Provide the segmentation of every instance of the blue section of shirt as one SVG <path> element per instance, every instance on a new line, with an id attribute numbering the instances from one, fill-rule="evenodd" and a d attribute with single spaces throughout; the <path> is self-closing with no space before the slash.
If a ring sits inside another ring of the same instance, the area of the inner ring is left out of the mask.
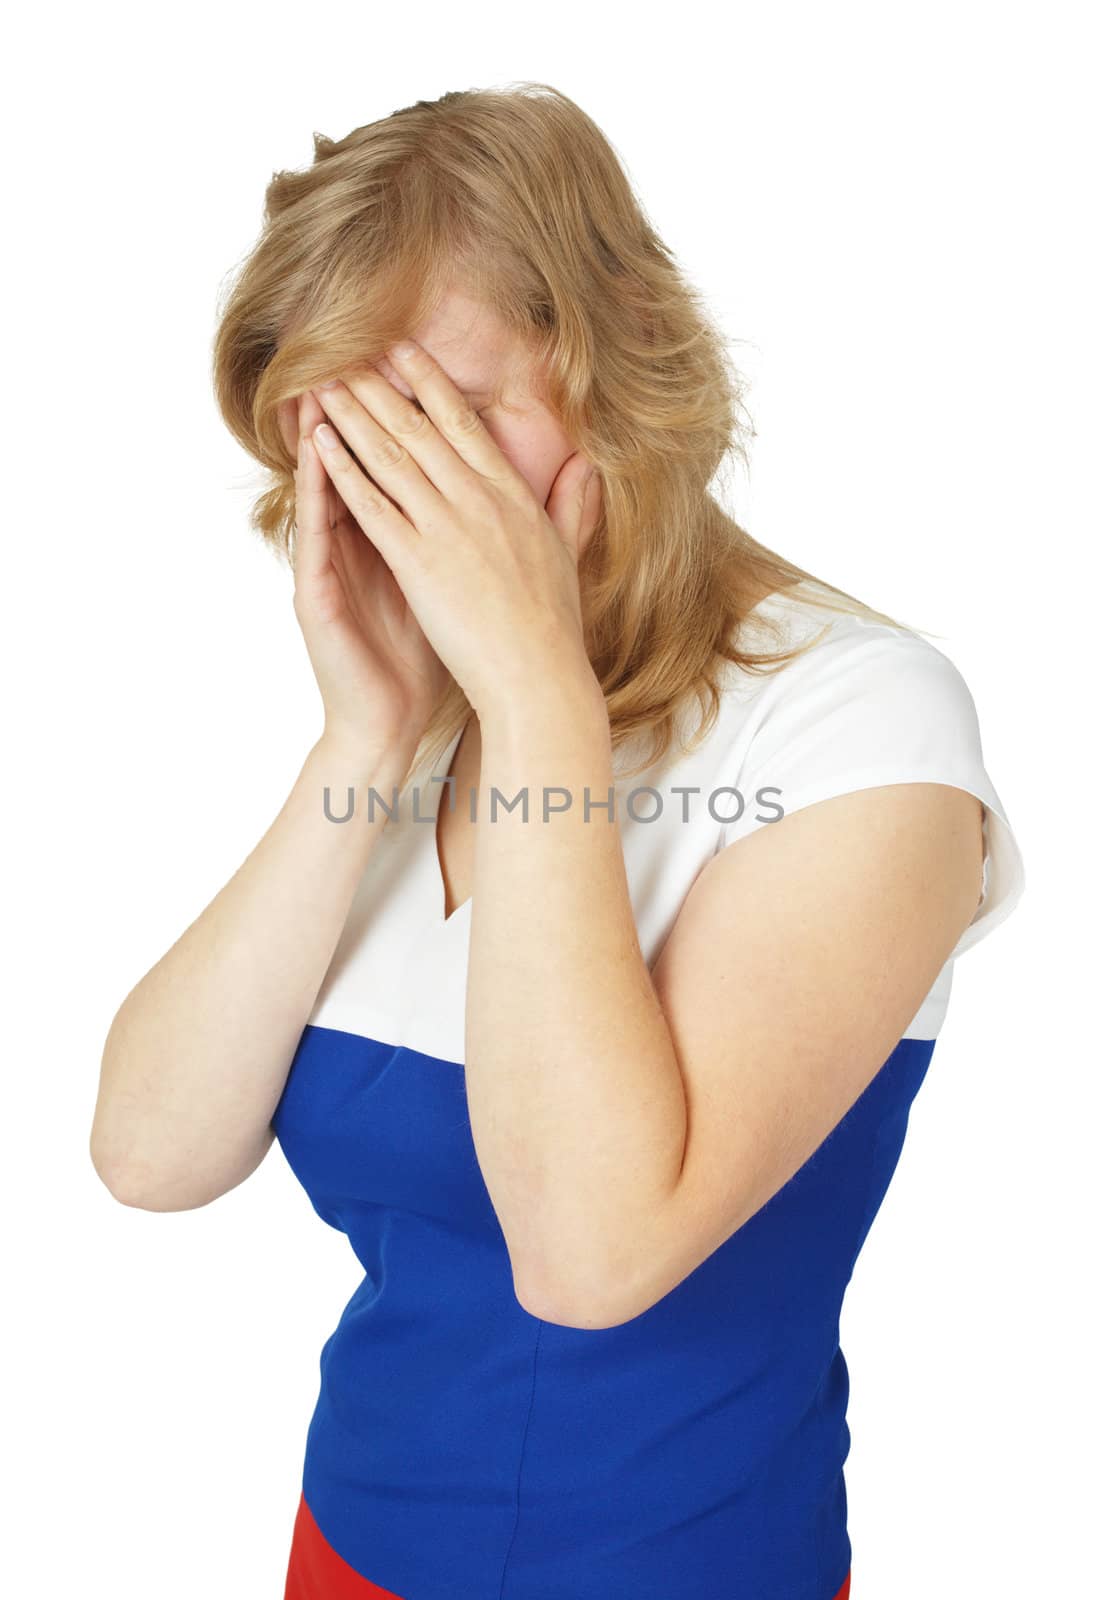
<path id="1" fill-rule="evenodd" d="M 850 1566 L 843 1465 L 849 1449 L 847 1368 L 839 1342 L 839 1314 L 853 1266 L 898 1161 L 911 1107 L 934 1050 L 934 1039 L 903 1039 L 841 1122 L 780 1191 L 676 1288 L 641 1316 L 611 1329 L 572 1329 L 531 1317 L 516 1301 L 506 1245 L 477 1161 L 469 1122 L 463 1066 L 389 1042 L 311 1024 L 304 1031 L 273 1121 L 284 1154 L 321 1218 L 347 1235 L 365 1274 L 321 1354 L 319 1394 L 306 1445 L 302 1488 L 323 1535 L 352 1568 L 406 1600 L 727 1600 L 832 1600 Z"/>

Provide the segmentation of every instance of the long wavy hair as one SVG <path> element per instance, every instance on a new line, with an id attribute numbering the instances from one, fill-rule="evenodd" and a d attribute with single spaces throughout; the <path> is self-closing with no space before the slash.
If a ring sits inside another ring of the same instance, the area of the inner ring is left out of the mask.
<path id="1" fill-rule="evenodd" d="M 250 527 L 292 566 L 295 529 L 294 458 L 279 426 L 278 407 L 338 371 L 372 361 L 428 320 L 454 282 L 493 311 L 530 351 L 541 398 L 602 477 L 604 509 L 579 566 L 586 648 L 607 703 L 613 748 L 637 736 L 648 742 L 635 772 L 666 757 L 685 704 L 697 698 L 703 713 L 688 749 L 704 738 L 715 720 L 728 664 L 750 673 L 772 672 L 814 645 L 825 629 L 793 647 L 749 650 L 741 624 L 760 596 L 800 586 L 813 605 L 907 628 L 757 542 L 718 504 L 709 489 L 737 456 L 747 463 L 744 388 L 722 334 L 645 215 L 606 136 L 573 101 L 547 84 L 526 82 L 500 89 L 456 91 L 400 109 L 335 141 L 315 132 L 313 162 L 304 170 L 278 170 L 267 184 L 262 229 L 220 305 L 212 350 L 216 402 L 231 433 L 270 476 L 250 511 Z M 471 714 L 466 695 L 451 676 L 425 729 L 411 771 L 439 755 Z"/>

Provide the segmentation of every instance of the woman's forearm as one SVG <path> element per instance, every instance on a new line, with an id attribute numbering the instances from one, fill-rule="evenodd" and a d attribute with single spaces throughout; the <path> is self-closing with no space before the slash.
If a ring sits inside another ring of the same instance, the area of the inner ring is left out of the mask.
<path id="1" fill-rule="evenodd" d="M 370 819 L 367 792 L 372 786 L 387 806 L 407 775 L 417 745 L 408 741 L 372 755 L 342 750 L 322 737 L 310 750 L 283 808 L 254 850 L 197 919 L 127 996 L 111 1023 L 104 1050 L 89 1150 L 97 1172 L 118 1199 L 150 1210 L 177 1210 L 201 1206 L 237 1185 L 256 1168 L 273 1139 L 270 1123 L 301 1035 L 344 926 L 357 884 L 385 825 L 386 811 L 377 803 Z M 356 790 L 352 820 L 333 822 L 346 813 L 348 786 Z M 327 816 L 324 788 L 331 792 Z"/>
<path id="2" fill-rule="evenodd" d="M 482 1171 L 509 1247 L 517 1294 L 533 1313 L 554 1318 L 562 1309 L 581 1318 L 629 1268 L 619 1260 L 621 1240 L 632 1240 L 679 1170 L 687 1128 L 684 1087 L 671 1039 L 651 984 L 634 921 L 617 814 L 610 822 L 607 803 L 614 776 L 606 708 L 585 680 L 573 688 L 567 678 L 483 721 L 466 1024 L 466 1083 L 472 1131 Z M 509 798 L 528 788 L 530 820 L 501 808 L 494 821 L 489 806 L 492 786 Z M 561 814 L 542 821 L 543 789 L 553 807 L 571 799 Z"/>

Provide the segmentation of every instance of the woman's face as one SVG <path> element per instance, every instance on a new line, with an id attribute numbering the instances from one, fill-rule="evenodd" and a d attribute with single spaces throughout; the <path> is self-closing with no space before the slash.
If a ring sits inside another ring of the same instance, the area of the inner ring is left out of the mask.
<path id="1" fill-rule="evenodd" d="M 533 393 L 535 375 L 528 352 L 488 308 L 453 288 L 432 318 L 411 336 L 423 346 L 470 401 L 504 455 L 527 482 L 539 503 L 544 506 L 559 470 L 576 448 L 549 410 Z M 416 398 L 411 388 L 384 357 L 375 364 L 388 380 L 411 400 Z M 506 412 L 490 405 L 488 391 L 500 380 L 505 379 L 505 399 L 517 409 Z"/>

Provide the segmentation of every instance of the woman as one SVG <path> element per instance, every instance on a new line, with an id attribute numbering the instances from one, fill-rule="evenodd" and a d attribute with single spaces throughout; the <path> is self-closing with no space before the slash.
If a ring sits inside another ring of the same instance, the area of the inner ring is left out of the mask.
<path id="1" fill-rule="evenodd" d="M 891 1177 L 945 1011 L 954 960 L 1007 916 L 1024 886 L 1020 853 L 984 765 L 973 701 L 955 666 L 925 639 L 764 548 L 719 507 L 708 487 L 736 439 L 737 388 L 718 335 L 642 214 L 607 141 L 571 101 L 540 84 L 443 96 L 317 146 L 309 171 L 277 173 L 268 187 L 264 230 L 223 308 L 214 350 L 217 397 L 231 430 L 273 474 L 252 523 L 293 564 L 294 606 L 323 699 L 324 725 L 278 818 L 237 874 L 119 1008 L 106 1045 L 92 1143 L 95 1166 L 118 1199 L 156 1210 L 201 1206 L 244 1181 L 276 1138 L 322 1219 L 346 1232 L 365 1274 L 323 1350 L 286 1581 L 286 1600 L 560 1600 L 838 1600 L 851 1589 L 844 1478 L 848 1377 L 837 1328 L 846 1282 Z"/>

